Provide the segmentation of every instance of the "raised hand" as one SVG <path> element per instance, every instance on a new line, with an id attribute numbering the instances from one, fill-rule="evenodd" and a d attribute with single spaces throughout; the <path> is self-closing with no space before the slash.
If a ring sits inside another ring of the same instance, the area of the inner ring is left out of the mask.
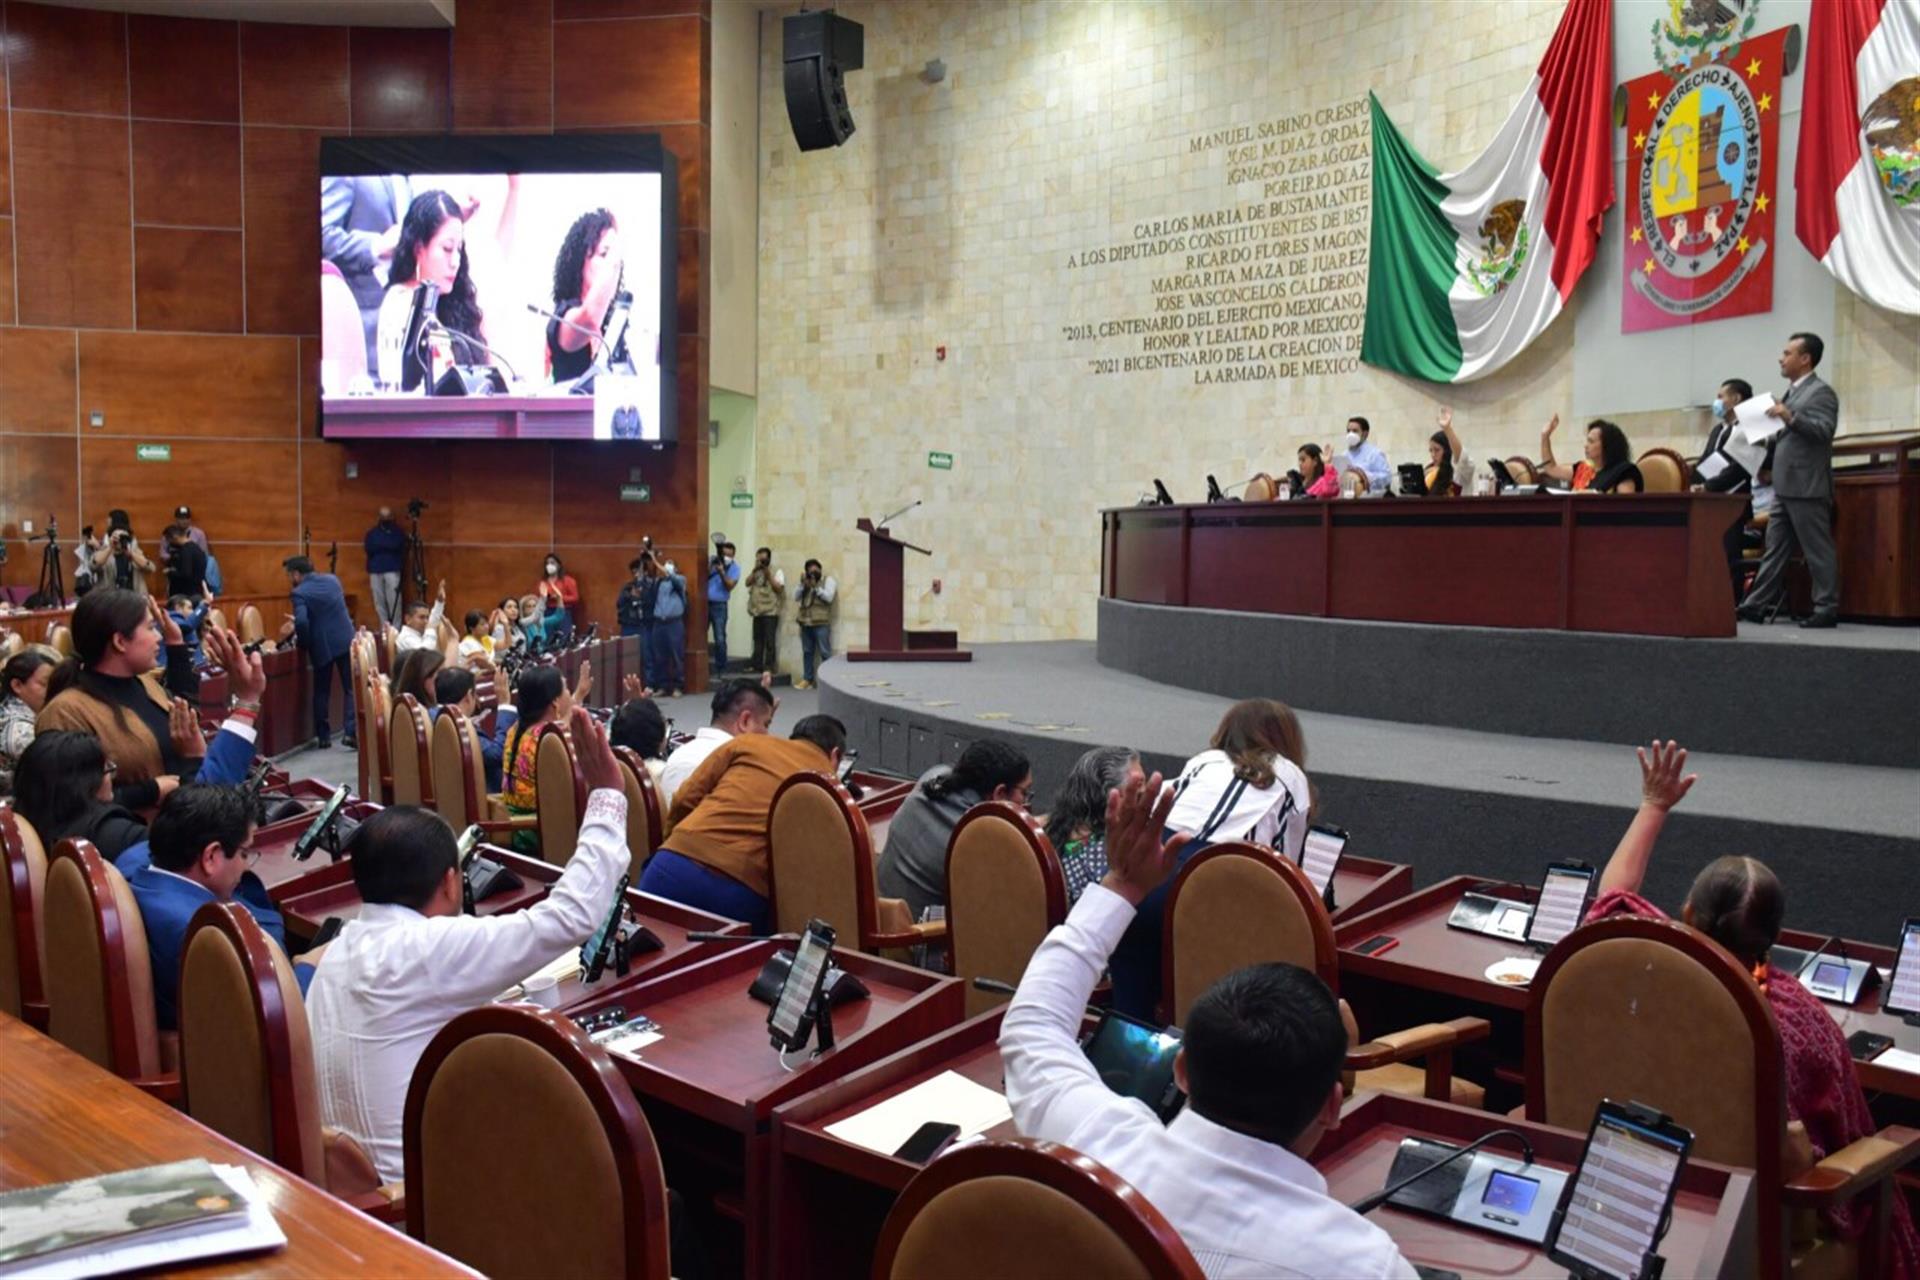
<path id="1" fill-rule="evenodd" d="M 588 662 L 582 662 L 572 694 L 573 700 L 576 706 L 585 706 L 585 700 L 591 691 L 592 687 L 592 664 Z"/>
<path id="2" fill-rule="evenodd" d="M 169 710 L 169 734 L 174 754 L 183 759 L 202 759 L 206 752 L 206 741 L 199 725 L 197 713 L 184 699 L 176 697 L 172 700 Z"/>
<path id="3" fill-rule="evenodd" d="M 264 692 L 266 682 L 262 656 L 258 653 L 248 653 L 236 632 L 230 629 L 209 627 L 202 641 L 210 659 L 228 672 L 230 693 L 237 701 L 258 704 Z"/>
<path id="4" fill-rule="evenodd" d="M 646 696 L 646 691 L 642 680 L 639 675 L 629 674 L 623 677 L 622 686 L 623 701 L 637 700 Z"/>
<path id="5" fill-rule="evenodd" d="M 161 605 L 158 599 L 150 596 L 148 600 L 149 615 L 160 630 L 165 644 L 169 646 L 176 646 L 184 643 L 183 635 L 178 625 Z"/>
<path id="6" fill-rule="evenodd" d="M 1559 424 L 1559 416 L 1556 412 L 1550 419 L 1543 430 L 1542 434 L 1543 438 L 1551 437 Z"/>
<path id="7" fill-rule="evenodd" d="M 438 584 L 436 600 L 442 603 L 445 602 L 447 595 L 447 587 L 445 579 L 441 579 Z"/>
<path id="8" fill-rule="evenodd" d="M 570 725 L 573 748 L 589 791 L 601 789 L 621 790 L 624 784 L 622 773 L 609 745 L 604 731 L 595 717 L 584 707 L 576 707 L 571 714 Z"/>
<path id="9" fill-rule="evenodd" d="M 493 667 L 492 680 L 496 707 L 508 707 L 512 704 L 508 677 L 503 667 L 497 666 Z"/>
<path id="10" fill-rule="evenodd" d="M 1664 811 L 1669 810 L 1687 794 L 1698 779 L 1698 774 L 1684 774 L 1688 752 L 1671 739 L 1664 744 L 1654 739 L 1649 748 L 1636 748 L 1642 772 L 1643 804 Z"/>
<path id="11" fill-rule="evenodd" d="M 1174 790 L 1163 786 L 1162 776 L 1157 772 L 1147 779 L 1134 778 L 1108 794 L 1106 848 L 1109 870 L 1101 883 L 1137 906 L 1147 895 L 1162 884 L 1178 866 L 1180 853 L 1192 837 L 1183 832 L 1162 843 L 1165 821 L 1174 804 Z"/>
<path id="12" fill-rule="evenodd" d="M 1453 420 L 1453 412 L 1450 406 L 1444 406 L 1439 410 L 1438 419 L 1438 424 L 1444 432 L 1451 428 Z"/>

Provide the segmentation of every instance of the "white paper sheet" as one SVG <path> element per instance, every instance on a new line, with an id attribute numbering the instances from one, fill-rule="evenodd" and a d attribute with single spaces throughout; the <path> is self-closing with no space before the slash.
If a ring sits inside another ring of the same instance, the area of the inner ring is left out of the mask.
<path id="1" fill-rule="evenodd" d="M 1012 1118 L 1005 1096 L 949 1070 L 897 1095 L 827 1127 L 827 1133 L 880 1154 L 891 1155 L 925 1123 L 936 1122 L 959 1125 L 961 1138 L 969 1137 Z"/>
<path id="2" fill-rule="evenodd" d="M 1699 478 L 1703 481 L 1711 481 L 1726 471 L 1729 465 L 1728 459 L 1722 452 L 1709 453 L 1700 459 L 1695 468 Z"/>
<path id="3" fill-rule="evenodd" d="M 1784 429 L 1784 420 L 1768 416 L 1767 411 L 1777 403 L 1772 394 L 1763 392 L 1745 400 L 1734 407 L 1736 423 L 1736 434 L 1750 444 L 1757 445 L 1763 444 Z"/>
<path id="4" fill-rule="evenodd" d="M 1920 1054 L 1895 1048 L 1889 1048 L 1871 1060 L 1874 1066 L 1920 1074 Z"/>
<path id="5" fill-rule="evenodd" d="M 26 1262 L 4 1271 L 8 1277 L 30 1277 L 34 1280 L 77 1280 L 138 1270 L 174 1268 L 191 1261 L 285 1246 L 287 1240 L 245 1167 L 215 1164 L 212 1168 L 247 1204 L 247 1217 L 214 1228 L 168 1238 L 109 1243 L 98 1250 L 37 1263 Z"/>

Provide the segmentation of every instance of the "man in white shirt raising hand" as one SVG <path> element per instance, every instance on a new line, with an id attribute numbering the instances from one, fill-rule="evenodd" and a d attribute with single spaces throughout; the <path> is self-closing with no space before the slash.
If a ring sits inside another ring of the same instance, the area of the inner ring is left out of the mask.
<path id="1" fill-rule="evenodd" d="M 1007 1096 L 1020 1134 L 1064 1144 L 1106 1165 L 1148 1199 L 1178 1231 L 1208 1277 L 1338 1277 L 1414 1280 L 1417 1274 L 1387 1233 L 1328 1196 L 1325 1180 L 1305 1159 L 1325 1132 L 1337 1125 L 1343 1098 L 1339 1076 L 1348 1041 L 1335 999 L 1318 977 L 1294 965 L 1262 964 L 1229 974 L 1204 993 L 1191 1009 L 1174 1075 L 1190 1101 L 1166 1126 L 1144 1102 L 1115 1094 L 1105 1085 L 1077 1042 L 1085 1004 L 1140 901 L 1173 874 L 1185 836 L 1160 842 L 1173 797 L 1157 775 L 1109 794 L 1107 829 L 1108 875 L 1081 896 L 1065 923 L 1052 931 L 1031 960 L 1005 1017 L 1000 1038 Z"/>
<path id="2" fill-rule="evenodd" d="M 576 708 L 570 723 L 574 747 L 590 792 L 574 855 L 546 898 L 525 910 L 486 917 L 464 915 L 455 834 L 437 814 L 414 806 L 394 806 L 370 817 L 348 842 L 355 882 L 365 906 L 327 949 L 309 988 L 307 1001 L 324 1122 L 347 1132 L 370 1153 L 384 1182 L 403 1177 L 402 1124 L 406 1094 L 415 1067 L 431 1038 L 458 1013 L 480 1006 L 588 939 L 613 906 L 616 885 L 630 865 L 622 775 L 599 725 L 585 708 Z"/>

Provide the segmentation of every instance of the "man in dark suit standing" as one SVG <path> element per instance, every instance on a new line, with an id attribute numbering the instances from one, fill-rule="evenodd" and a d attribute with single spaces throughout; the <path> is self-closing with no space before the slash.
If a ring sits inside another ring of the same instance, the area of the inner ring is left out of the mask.
<path id="1" fill-rule="evenodd" d="M 375 339 L 378 312 L 387 286 L 387 276 L 402 221 L 411 202 L 410 182 L 404 175 L 323 177 L 321 187 L 322 256 L 340 269 L 360 309 L 367 350 L 367 369 L 378 369 Z"/>
<path id="2" fill-rule="evenodd" d="M 305 556 L 293 556 L 282 562 L 290 583 L 293 611 L 281 628 L 280 640 L 297 635 L 299 647 L 307 652 L 313 671 L 313 709 L 316 739 L 322 749 L 331 746 L 328 711 L 333 676 L 338 675 L 343 692 L 344 745 L 355 747 L 356 720 L 352 694 L 349 653 L 354 629 L 339 580 L 334 575 L 315 572 L 311 561 Z"/>
<path id="3" fill-rule="evenodd" d="M 1763 560 L 1747 599 L 1737 612 L 1744 621 L 1764 621 L 1784 593 L 1786 564 L 1796 546 L 1803 552 L 1812 584 L 1813 614 L 1799 624 L 1806 629 L 1836 627 L 1840 582 L 1833 534 L 1832 442 L 1837 428 L 1838 400 L 1835 391 L 1813 373 L 1822 356 L 1825 344 L 1810 332 L 1791 335 L 1779 359 L 1779 373 L 1790 381 L 1785 394 L 1766 412 L 1785 423 L 1775 445 L 1772 473 L 1776 501 L 1768 522 Z"/>

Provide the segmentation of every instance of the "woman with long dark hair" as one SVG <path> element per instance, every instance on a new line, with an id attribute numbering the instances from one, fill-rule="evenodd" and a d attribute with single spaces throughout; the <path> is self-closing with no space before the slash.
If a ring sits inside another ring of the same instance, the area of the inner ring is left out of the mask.
<path id="1" fill-rule="evenodd" d="M 580 622 L 580 594 L 577 580 L 566 570 L 559 555 L 550 552 L 543 561 L 542 576 L 536 585 L 536 593 L 544 607 L 547 620 L 547 639 L 567 640 Z"/>
<path id="2" fill-rule="evenodd" d="M 1570 466 L 1556 461 L 1552 449 L 1551 438 L 1559 422 L 1557 413 L 1542 431 L 1540 474 L 1567 485 L 1573 490 L 1603 493 L 1638 493 L 1643 491 L 1642 477 L 1632 459 L 1628 438 L 1617 424 L 1600 418 L 1590 422 L 1585 433 L 1582 460 Z"/>
<path id="3" fill-rule="evenodd" d="M 88 839 L 110 862 L 126 849 L 146 839 L 148 826 L 115 798 L 114 765 L 94 734 L 74 731 L 50 731 L 40 733 L 22 755 L 16 772 L 14 809 L 29 823 L 49 851 L 58 840 L 74 838 Z"/>
<path id="4" fill-rule="evenodd" d="M 430 350 L 446 361 L 462 364 L 490 364 L 483 331 L 484 318 L 471 273 L 465 241 L 466 225 L 460 205 L 444 189 L 424 191 L 413 199 L 402 222 L 389 273 L 389 286 L 377 319 L 378 347 L 382 353 L 399 352 L 397 368 L 386 358 L 381 359 L 381 378 L 407 392 L 419 389 L 428 372 Z M 433 314 L 452 338 L 445 340 L 421 331 L 425 326 L 413 317 L 415 293 L 421 284 L 432 285 L 438 294 Z"/>
<path id="5" fill-rule="evenodd" d="M 583 664 L 578 691 L 570 693 L 558 668 L 551 666 L 532 667 L 521 674 L 514 690 L 514 704 L 517 716 L 504 750 L 503 803 L 512 817 L 538 814 L 537 751 L 541 728 L 547 724 L 562 722 L 570 715 L 576 699 L 583 699 L 590 684 L 590 664 Z M 525 853 L 538 852 L 538 831 L 522 830 L 513 835 L 513 850 Z"/>
<path id="6" fill-rule="evenodd" d="M 1305 771 L 1306 747 L 1297 715 L 1285 703 L 1257 697 L 1237 702 L 1226 711 L 1212 736 L 1209 749 L 1190 759 L 1170 785 L 1177 797 L 1167 819 L 1167 831 L 1191 836 L 1181 855 L 1182 864 L 1211 843 L 1243 840 L 1268 846 L 1296 863 L 1301 857 L 1313 796 Z M 1146 897 L 1110 959 L 1115 1010 L 1151 1021 L 1160 998 L 1162 978 L 1162 924 L 1167 885 L 1163 885 Z"/>
<path id="7" fill-rule="evenodd" d="M 259 654 L 247 654 L 234 632 L 209 627 L 203 642 L 210 660 L 226 669 L 235 709 L 210 748 L 188 699 L 197 696 L 197 678 L 179 627 L 151 598 L 112 588 L 95 588 L 75 606 L 71 626 L 74 654 L 58 666 L 49 682 L 47 699 L 36 720 L 37 731 L 74 730 L 93 734 L 117 766 L 114 800 L 132 810 L 152 808 L 182 781 L 240 782 L 251 767 L 257 715 L 266 680 Z M 157 668 L 164 650 L 165 680 Z"/>
<path id="8" fill-rule="evenodd" d="M 569 382 L 586 373 L 600 353 L 603 335 L 622 278 L 623 260 L 619 229 L 613 214 L 602 207 L 581 214 L 571 226 L 556 257 L 552 289 L 553 308 L 560 318 L 547 322 L 546 347 L 551 378 L 556 383 Z"/>
<path id="9" fill-rule="evenodd" d="M 390 676 L 390 696 L 396 704 L 403 695 L 411 694 L 423 709 L 433 708 L 437 701 L 433 692 L 433 680 L 444 664 L 444 656 L 440 650 L 433 648 L 423 648 L 410 651 L 401 657 Z"/>
<path id="10" fill-rule="evenodd" d="M 895 815 L 877 869 L 878 889 L 883 896 L 905 899 L 915 920 L 922 919 L 927 908 L 945 902 L 947 845 L 955 826 L 969 809 L 986 800 L 1010 801 L 1024 809 L 1031 801 L 1033 782 L 1029 759 L 1014 745 L 992 739 L 981 739 L 969 744 L 953 767 L 937 766 L 925 773 Z"/>
<path id="11" fill-rule="evenodd" d="M 40 646 L 31 646 L 11 656 L 0 668 L 0 797 L 10 793 L 13 769 L 35 736 L 35 719 L 46 699 L 50 677 L 60 658 L 54 651 Z"/>

